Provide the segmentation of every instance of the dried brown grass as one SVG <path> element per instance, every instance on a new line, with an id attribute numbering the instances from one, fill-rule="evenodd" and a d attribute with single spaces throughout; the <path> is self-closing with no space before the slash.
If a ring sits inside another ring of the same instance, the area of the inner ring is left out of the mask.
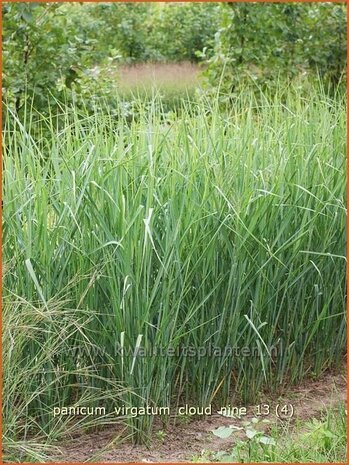
<path id="1" fill-rule="evenodd" d="M 132 90 L 157 88 L 165 90 L 168 89 L 186 90 L 199 86 L 201 81 L 200 74 L 202 70 L 199 66 L 188 62 L 180 63 L 146 63 L 123 66 L 119 68 L 117 73 L 120 89 L 133 91 Z"/>

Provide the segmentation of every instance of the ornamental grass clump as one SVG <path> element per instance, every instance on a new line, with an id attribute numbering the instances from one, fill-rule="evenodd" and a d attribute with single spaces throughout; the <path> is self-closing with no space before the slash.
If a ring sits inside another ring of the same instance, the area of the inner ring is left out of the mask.
<path id="1" fill-rule="evenodd" d="M 16 398 L 25 400 L 25 409 L 14 419 L 25 423 L 28 419 L 49 433 L 56 425 L 50 413 L 55 406 L 75 404 L 88 393 L 112 392 L 104 401 L 111 408 L 123 405 L 143 406 L 222 405 L 233 398 L 252 402 L 264 387 L 275 392 L 282 384 L 298 382 L 308 374 L 319 375 L 323 370 L 341 363 L 345 346 L 345 135 L 346 113 L 344 98 L 330 99 L 324 92 L 315 91 L 306 98 L 290 87 L 270 97 L 245 92 L 236 98 L 229 109 L 222 110 L 217 102 L 200 97 L 184 103 L 180 117 L 165 115 L 156 97 L 146 108 L 139 103 L 137 115 L 130 121 L 121 112 L 101 108 L 93 114 L 62 106 L 61 116 L 42 117 L 29 107 L 21 122 L 8 109 L 3 134 L 4 156 L 4 256 L 9 268 L 4 279 L 4 299 L 10 303 L 4 320 L 13 319 L 20 306 L 28 317 L 27 327 L 12 333 L 5 330 L 4 337 L 11 348 L 4 370 L 4 377 L 23 376 L 28 359 L 33 374 L 29 383 L 18 383 Z M 147 440 L 154 417 L 146 415 L 124 419 L 138 440 Z M 34 337 L 23 337 L 31 324 L 35 328 Z M 5 397 L 14 395 L 5 383 Z M 15 407 L 4 404 L 9 416 Z"/>

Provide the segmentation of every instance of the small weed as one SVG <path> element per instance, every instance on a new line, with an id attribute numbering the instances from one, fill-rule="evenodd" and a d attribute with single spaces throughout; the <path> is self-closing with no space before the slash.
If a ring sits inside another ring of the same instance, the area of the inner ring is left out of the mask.
<path id="1" fill-rule="evenodd" d="M 259 422 L 257 418 L 242 423 L 241 428 L 234 425 L 213 429 L 213 434 L 221 438 L 226 438 L 239 431 L 243 433 L 243 439 L 237 439 L 236 443 L 229 453 L 222 451 L 215 454 L 214 461 L 219 462 L 271 462 L 302 463 L 315 462 L 319 463 L 328 462 L 346 462 L 346 413 L 341 406 L 339 409 L 329 411 L 323 420 L 314 418 L 304 424 L 300 423 L 292 430 L 289 425 L 283 429 L 276 427 L 271 429 L 270 436 L 257 429 Z"/>
<path id="2" fill-rule="evenodd" d="M 163 431 L 164 430 L 161 430 L 157 431 L 155 435 L 157 439 L 161 441 L 162 442 L 164 442 L 167 435 L 168 434 Z"/>
<path id="3" fill-rule="evenodd" d="M 202 450 L 200 454 L 196 455 L 195 455 L 189 460 L 192 462 L 196 463 L 200 463 L 204 462 L 205 463 L 213 461 L 217 461 L 216 458 L 216 454 L 212 451 L 204 449 L 205 450 Z"/>

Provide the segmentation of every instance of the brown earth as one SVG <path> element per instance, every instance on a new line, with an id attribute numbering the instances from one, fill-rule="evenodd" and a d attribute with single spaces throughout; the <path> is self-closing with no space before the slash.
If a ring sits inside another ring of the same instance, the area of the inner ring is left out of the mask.
<path id="1" fill-rule="evenodd" d="M 235 434 L 226 439 L 220 439 L 212 434 L 212 430 L 222 426 L 233 424 L 237 425 L 241 422 L 254 416 L 256 412 L 256 406 L 247 406 L 247 415 L 240 418 L 228 418 L 213 412 L 211 416 L 190 421 L 186 423 L 179 422 L 174 426 L 170 426 L 164 431 L 155 425 L 153 439 L 151 447 L 133 445 L 128 441 L 121 442 L 119 438 L 121 433 L 120 427 L 110 428 L 97 432 L 81 435 L 60 445 L 61 454 L 52 458 L 55 462 L 96 462 L 100 463 L 151 462 L 187 462 L 199 457 L 205 457 L 205 451 L 214 452 L 231 450 L 237 437 Z M 346 400 L 346 391 L 347 387 L 346 374 L 334 374 L 328 373 L 315 381 L 307 381 L 276 399 L 265 401 L 270 407 L 270 413 L 267 417 L 272 425 L 277 421 L 303 421 L 321 416 L 324 409 Z M 292 419 L 278 419 L 275 413 L 277 403 L 278 405 L 291 404 L 294 410 Z"/>

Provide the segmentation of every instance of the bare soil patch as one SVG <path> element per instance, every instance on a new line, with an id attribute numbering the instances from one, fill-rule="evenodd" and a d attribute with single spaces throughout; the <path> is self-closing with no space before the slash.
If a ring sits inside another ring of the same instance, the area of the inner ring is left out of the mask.
<path id="1" fill-rule="evenodd" d="M 239 422 L 252 417 L 256 406 L 251 405 L 247 409 L 249 413 L 240 420 L 224 417 L 216 413 L 209 417 L 192 420 L 188 423 L 179 423 L 169 426 L 161 438 L 155 432 L 160 429 L 155 427 L 151 449 L 145 446 L 133 445 L 126 441 L 119 443 L 120 427 L 112 428 L 79 436 L 60 445 L 61 455 L 54 457 L 53 460 L 61 462 L 115 462 L 119 463 L 132 462 L 188 462 L 205 451 L 216 452 L 224 450 L 229 451 L 233 446 L 237 436 L 233 435 L 226 439 L 221 439 L 213 435 L 211 430 L 225 425 L 234 424 L 238 426 Z M 346 400 L 346 373 L 338 374 L 327 373 L 315 381 L 307 381 L 295 388 L 273 400 L 268 399 L 264 402 L 270 406 L 270 413 L 267 417 L 272 424 L 278 421 L 290 421 L 278 419 L 275 413 L 276 404 L 292 404 L 295 411 L 291 421 L 304 421 L 321 416 L 324 409 L 335 405 Z"/>

